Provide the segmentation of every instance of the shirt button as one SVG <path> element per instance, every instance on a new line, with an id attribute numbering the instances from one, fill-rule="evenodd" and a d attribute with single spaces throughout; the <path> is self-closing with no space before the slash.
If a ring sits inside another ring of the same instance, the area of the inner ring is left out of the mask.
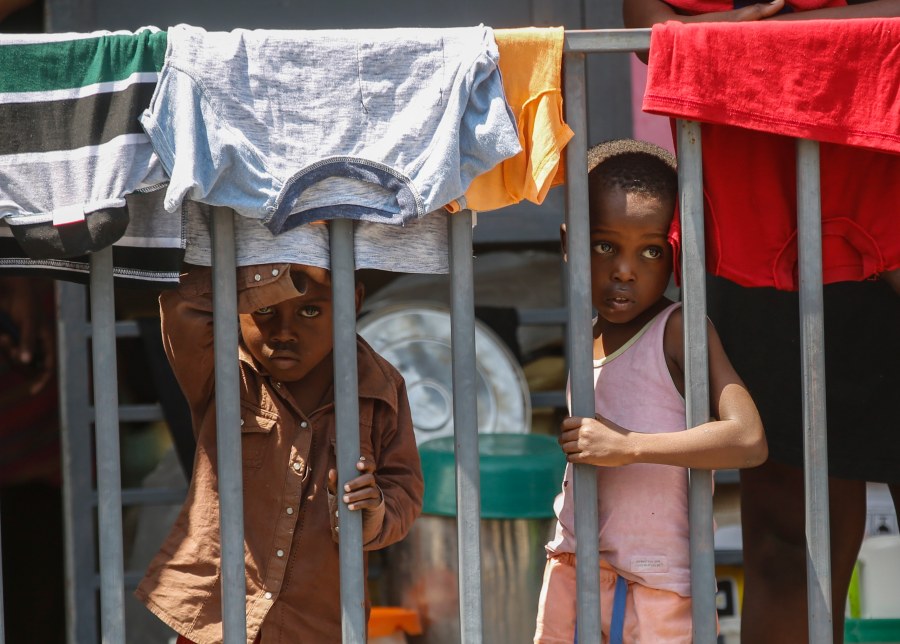
<path id="1" fill-rule="evenodd" d="M 255 274 L 254 276 L 254 280 L 258 282 L 259 281 L 261 280 L 261 275 L 259 274 Z"/>
<path id="2" fill-rule="evenodd" d="M 278 269 L 274 269 L 273 268 L 272 273 L 273 276 L 277 276 L 279 274 L 279 270 Z"/>
<path id="3" fill-rule="evenodd" d="M 276 388 L 280 389 L 282 385 L 281 384 L 280 382 L 276 382 L 274 383 Z"/>
<path id="4" fill-rule="evenodd" d="M 301 421 L 300 426 L 302 428 L 306 428 L 309 426 L 307 421 Z"/>
<path id="5" fill-rule="evenodd" d="M 276 551 L 276 555 L 280 558 L 284 556 L 284 551 L 280 549 Z"/>
<path id="6" fill-rule="evenodd" d="M 292 507 L 288 507 L 287 509 L 286 507 L 286 512 L 288 515 L 292 515 L 294 513 L 294 509 Z"/>
<path id="7" fill-rule="evenodd" d="M 300 470 L 301 466 L 302 465 L 298 462 L 294 462 L 292 466 L 294 470 Z"/>
<path id="8" fill-rule="evenodd" d="M 266 592 L 264 596 L 265 596 L 266 599 L 272 599 L 273 596 L 271 592 Z"/>

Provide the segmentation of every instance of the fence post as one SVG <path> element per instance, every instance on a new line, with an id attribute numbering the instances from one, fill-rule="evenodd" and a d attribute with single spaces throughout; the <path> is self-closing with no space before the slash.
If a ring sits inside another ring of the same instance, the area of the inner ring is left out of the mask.
<path id="1" fill-rule="evenodd" d="M 566 120 L 575 134 L 566 147 L 567 177 L 566 185 L 567 269 L 567 297 L 568 319 L 567 356 L 571 387 L 571 410 L 573 415 L 592 418 L 595 412 L 592 372 L 591 294 L 587 170 L 587 126 L 585 82 L 585 55 L 581 53 L 567 53 L 564 58 L 564 67 Z M 600 642 L 600 612 L 597 487 L 596 467 L 578 464 L 574 466 L 575 527 L 576 538 L 577 630 L 579 642 Z"/>
<path id="2" fill-rule="evenodd" d="M 241 437 L 238 423 L 240 416 L 239 398 L 238 327 L 235 245 L 233 213 L 229 208 L 214 207 L 210 217 L 213 275 L 213 323 L 215 360 L 217 471 L 220 513 L 223 636 L 224 644 L 243 644 L 246 640 L 246 576 L 244 564 L 244 539 Z"/>
<path id="3" fill-rule="evenodd" d="M 797 145 L 799 294 L 802 368 L 804 445 L 805 525 L 806 530 L 809 640 L 818 644 L 831 644 L 833 637 L 830 550 L 827 441 L 822 266 L 822 250 L 819 143 L 798 138 Z"/>
<path id="4" fill-rule="evenodd" d="M 93 392 L 95 416 L 96 464 L 100 558 L 101 633 L 104 644 L 125 644 L 124 618 L 124 563 L 122 530 L 121 475 L 119 443 L 118 392 L 113 279 L 112 247 L 90 254 L 90 302 L 92 328 Z"/>
<path id="5" fill-rule="evenodd" d="M 465 210 L 449 217 L 451 284 L 451 336 L 454 438 L 456 466 L 457 516 L 459 571 L 460 623 L 461 642 L 465 644 L 480 644 L 483 639 L 483 618 L 480 539 L 480 470 L 478 433 L 475 340 L 473 241 L 473 213 Z"/>
<path id="6" fill-rule="evenodd" d="M 91 425 L 89 415 L 90 400 L 87 338 L 90 332 L 87 311 L 87 289 L 82 285 L 59 280 L 56 285 L 60 412 L 60 429 L 66 598 L 66 641 L 70 644 L 97 641 L 97 622 L 95 528 L 93 520 L 85 521 L 84 516 L 93 516 L 93 466 Z"/>
<path id="7" fill-rule="evenodd" d="M 338 489 L 342 491 L 344 483 L 358 475 L 356 464 L 360 453 L 359 432 L 359 409 L 356 328 L 353 221 L 337 218 L 329 223 L 329 233 L 331 256 L 331 275 L 333 294 L 334 379 L 338 477 Z M 365 584 L 363 558 L 361 513 L 349 510 L 346 504 L 338 502 L 340 533 L 339 553 L 340 569 L 340 587 L 342 618 L 342 641 L 346 644 L 364 644 L 366 637 L 365 608 Z"/>
<path id="8" fill-rule="evenodd" d="M 685 383 L 686 427 L 693 427 L 708 421 L 710 416 L 705 274 L 704 209 L 702 183 L 701 128 L 698 122 L 677 120 L 679 201 L 682 230 L 682 293 L 684 325 Z M 715 572 L 712 485 L 712 471 L 691 469 L 689 473 L 689 505 L 693 642 L 713 644 L 716 640 Z"/>

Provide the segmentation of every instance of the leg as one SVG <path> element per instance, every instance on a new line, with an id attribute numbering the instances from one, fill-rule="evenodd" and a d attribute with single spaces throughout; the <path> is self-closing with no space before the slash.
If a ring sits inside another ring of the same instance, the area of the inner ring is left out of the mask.
<path id="1" fill-rule="evenodd" d="M 808 640 L 803 469 L 770 461 L 759 467 L 741 472 L 741 502 L 745 581 L 742 614 L 742 642 L 749 644 L 764 642 L 768 644 L 804 642 Z M 829 482 L 834 640 L 836 644 L 843 642 L 844 607 L 851 574 L 864 535 L 866 512 L 865 482 L 831 478 Z"/>
<path id="2" fill-rule="evenodd" d="M 576 572 L 574 555 L 565 554 L 547 559 L 539 602 L 536 630 L 534 638 L 535 644 L 571 644 L 575 636 L 576 604 Z"/>
<path id="3" fill-rule="evenodd" d="M 633 582 L 629 587 L 628 611 L 626 613 L 626 633 L 625 642 L 664 642 L 668 644 L 692 644 L 692 602 L 690 597 L 683 597 L 673 592 L 645 587 Z"/>

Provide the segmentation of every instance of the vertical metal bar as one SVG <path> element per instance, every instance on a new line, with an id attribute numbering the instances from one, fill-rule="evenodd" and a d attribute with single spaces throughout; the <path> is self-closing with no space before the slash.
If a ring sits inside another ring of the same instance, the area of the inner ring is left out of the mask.
<path id="1" fill-rule="evenodd" d="M 679 120 L 677 124 L 678 149 L 679 203 L 682 231 L 682 292 L 684 331 L 686 422 L 689 428 L 709 421 L 709 393 L 708 344 L 706 314 L 704 225 L 704 208 L 702 183 L 701 132 L 698 122 Z M 716 643 L 715 568 L 713 528 L 712 471 L 692 469 L 689 473 L 689 506 L 693 635 L 694 643 Z"/>
<path id="2" fill-rule="evenodd" d="M 359 431 L 359 414 L 355 294 L 353 221 L 338 219 L 330 222 L 331 279 L 333 292 L 334 382 L 338 477 L 338 491 L 342 490 L 345 482 L 357 476 L 356 464 L 360 454 Z M 365 607 L 365 585 L 362 543 L 362 525 L 360 513 L 349 510 L 345 503 L 338 502 L 340 541 L 339 545 L 342 628 L 342 640 L 344 644 L 363 644 L 366 640 Z"/>
<path id="3" fill-rule="evenodd" d="M 459 565 L 460 628 L 461 642 L 468 644 L 480 644 L 483 639 L 483 619 L 480 540 L 480 479 L 476 393 L 475 328 L 473 274 L 473 252 L 472 211 L 466 210 L 449 217 L 451 284 L 451 333 L 453 406 L 456 470 L 458 549 Z"/>
<path id="4" fill-rule="evenodd" d="M 56 284 L 57 324 L 60 410 L 61 453 L 66 599 L 66 639 L 69 644 L 97 641 L 97 602 L 94 581 L 96 558 L 94 521 L 84 518 L 93 516 L 93 495 L 91 437 L 89 416 L 90 398 L 88 373 L 87 312 L 86 288 L 82 285 L 61 281 Z"/>
<path id="5" fill-rule="evenodd" d="M 221 553 L 223 636 L 224 644 L 242 644 L 246 642 L 246 583 L 245 579 L 241 436 L 238 422 L 240 417 L 239 398 L 238 325 L 235 245 L 233 212 L 229 208 L 215 207 L 210 218 L 212 248 L 216 411 Z"/>
<path id="6" fill-rule="evenodd" d="M 807 552 L 808 607 L 809 641 L 819 644 L 830 644 L 833 638 L 830 551 L 827 440 L 826 427 L 825 368 L 822 271 L 822 249 L 819 144 L 814 141 L 798 139 L 797 144 L 799 291 L 800 306 L 804 437 L 805 517 Z"/>
<path id="7" fill-rule="evenodd" d="M 121 504 L 121 476 L 119 442 L 117 367 L 112 260 L 112 248 L 108 247 L 91 254 L 90 298 L 92 328 L 93 389 L 95 421 L 101 592 L 101 632 L 103 644 L 124 644 L 124 565 Z"/>
<path id="8" fill-rule="evenodd" d="M 572 415 L 592 418 L 595 414 L 592 369 L 591 291 L 589 233 L 587 166 L 587 118 L 586 109 L 585 54 L 567 53 L 564 58 L 564 82 L 566 120 L 575 134 L 566 149 L 567 173 L 566 191 L 567 267 L 567 298 L 568 320 L 567 355 L 570 372 Z M 574 465 L 575 522 L 577 573 L 577 632 L 579 642 L 600 642 L 600 609 L 597 489 L 596 468 L 588 465 Z"/>

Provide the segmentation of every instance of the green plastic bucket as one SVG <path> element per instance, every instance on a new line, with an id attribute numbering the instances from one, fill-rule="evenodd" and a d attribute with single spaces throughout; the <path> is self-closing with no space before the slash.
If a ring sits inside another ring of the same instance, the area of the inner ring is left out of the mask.
<path id="1" fill-rule="evenodd" d="M 554 517 L 553 500 L 560 490 L 565 464 L 565 457 L 556 439 L 549 436 L 536 434 L 494 434 L 479 434 L 481 519 L 537 519 Z M 423 513 L 442 516 L 456 516 L 456 469 L 454 455 L 454 437 L 444 437 L 423 442 L 419 447 L 425 486 Z"/>
<path id="2" fill-rule="evenodd" d="M 535 434 L 482 433 L 478 435 L 481 515 L 478 522 L 484 642 L 500 644 L 530 642 L 533 637 L 546 556 L 545 545 L 552 537 L 555 524 L 553 502 L 560 489 L 565 466 L 564 455 L 557 441 L 550 436 Z M 404 539 L 385 550 L 385 596 L 388 602 L 416 610 L 422 618 L 423 636 L 415 640 L 435 644 L 459 644 L 464 638 L 460 622 L 458 521 L 456 503 L 456 476 L 453 437 L 439 437 L 418 444 L 426 487 L 422 512 Z"/>

